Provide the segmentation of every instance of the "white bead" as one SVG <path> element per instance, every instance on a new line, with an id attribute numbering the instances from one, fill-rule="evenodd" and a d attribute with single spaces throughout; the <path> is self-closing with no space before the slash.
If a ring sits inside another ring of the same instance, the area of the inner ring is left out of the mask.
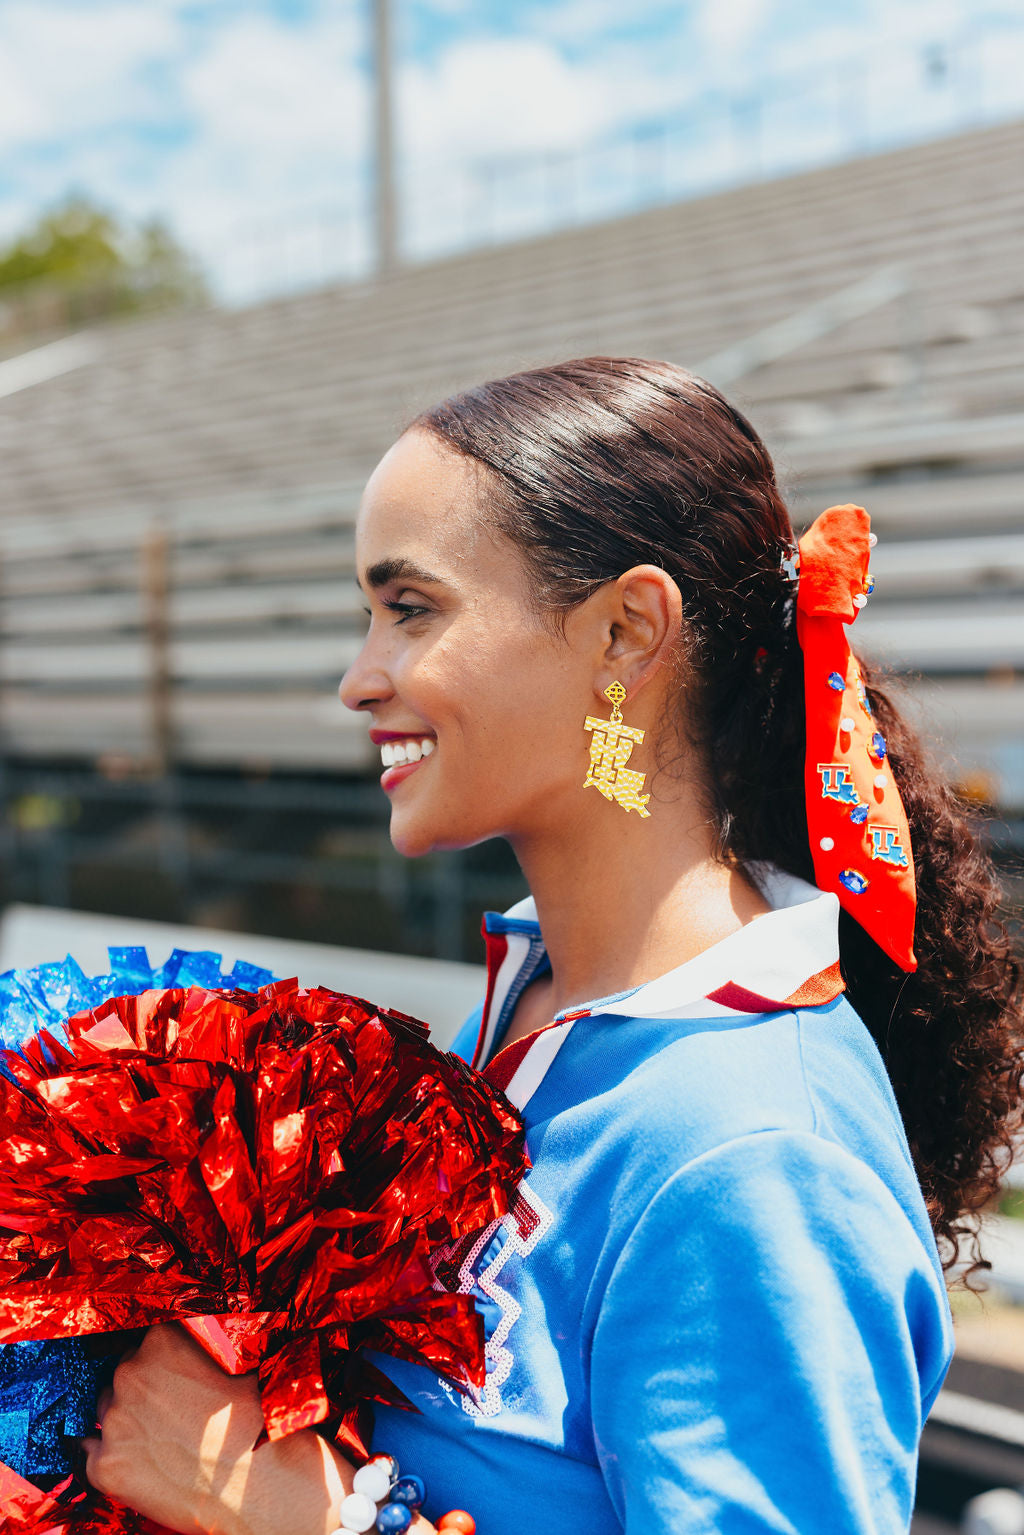
<path id="1" fill-rule="evenodd" d="M 371 1529 L 376 1522 L 378 1511 L 375 1501 L 359 1492 L 354 1492 L 345 1497 L 341 1505 L 338 1524 L 343 1531 L 354 1532 L 365 1532 Z"/>
<path id="2" fill-rule="evenodd" d="M 383 1464 L 389 1476 L 393 1480 L 397 1478 L 399 1473 L 399 1464 L 396 1458 L 391 1454 L 384 1452 L 379 1452 L 370 1458 L 369 1464 Z"/>
<path id="3" fill-rule="evenodd" d="M 826 836 L 820 839 L 819 845 L 822 851 L 828 852 L 833 850 L 835 844 L 833 838 Z"/>
<path id="4" fill-rule="evenodd" d="M 874 783 L 875 788 L 882 789 L 886 788 L 887 784 L 887 780 L 885 775 L 880 773 L 875 776 Z"/>
<path id="5" fill-rule="evenodd" d="M 855 725 L 853 718 L 849 717 L 843 717 L 840 722 L 841 730 L 847 733 L 851 733 L 854 731 Z"/>
<path id="6" fill-rule="evenodd" d="M 386 1498 L 390 1492 L 391 1480 L 387 1467 L 382 1463 L 370 1462 L 358 1469 L 353 1478 L 353 1490 L 377 1502 Z"/>
<path id="7" fill-rule="evenodd" d="M 861 609 L 866 606 L 868 599 L 862 592 L 853 597 L 853 603 L 856 608 Z"/>
<path id="8" fill-rule="evenodd" d="M 873 548 L 877 546 L 878 540 L 877 535 L 872 532 L 868 536 L 868 541 L 869 547 Z"/>

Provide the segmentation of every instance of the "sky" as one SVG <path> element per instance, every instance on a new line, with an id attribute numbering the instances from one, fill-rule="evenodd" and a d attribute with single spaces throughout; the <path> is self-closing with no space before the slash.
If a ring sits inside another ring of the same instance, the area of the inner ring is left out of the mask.
<path id="1" fill-rule="evenodd" d="M 1024 0 L 631 0 L 393 0 L 398 161 L 405 251 L 420 258 L 481 239 L 514 236 L 566 217 L 591 218 L 660 196 L 680 195 L 1024 113 Z M 132 220 L 159 213 L 199 260 L 219 296 L 237 303 L 365 266 L 371 255 L 368 204 L 371 30 L 370 0 L 0 0 L 0 240 L 71 191 L 85 192 Z M 667 123 L 660 138 L 644 125 Z"/>

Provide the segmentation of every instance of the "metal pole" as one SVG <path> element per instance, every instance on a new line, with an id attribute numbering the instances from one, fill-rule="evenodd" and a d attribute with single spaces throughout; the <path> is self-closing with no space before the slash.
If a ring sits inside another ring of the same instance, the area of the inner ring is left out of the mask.
<path id="1" fill-rule="evenodd" d="M 145 533 L 142 551 L 142 578 L 144 613 L 149 647 L 149 684 L 148 689 L 150 770 L 157 778 L 167 775 L 173 754 L 172 681 L 170 658 L 169 569 L 169 544 L 167 532 L 155 521 Z"/>
<path id="2" fill-rule="evenodd" d="M 394 160 L 394 122 L 392 88 L 391 0 L 373 0 L 374 6 L 374 129 L 373 162 L 376 239 L 376 268 L 378 277 L 391 272 L 398 266 L 397 229 Z"/>

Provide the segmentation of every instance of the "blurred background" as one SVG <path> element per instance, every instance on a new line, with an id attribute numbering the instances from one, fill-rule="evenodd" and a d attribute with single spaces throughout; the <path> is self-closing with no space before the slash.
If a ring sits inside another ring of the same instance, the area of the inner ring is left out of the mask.
<path id="1" fill-rule="evenodd" d="M 878 534 L 875 595 L 856 626 L 860 648 L 890 667 L 998 860 L 1019 929 L 1024 888 L 1024 2 L 853 0 L 830 8 L 789 0 L 520 0 L 25 0 L 0 1 L 0 964 L 29 964 L 69 947 L 100 970 L 105 942 L 217 947 L 424 1014 L 443 1044 L 480 994 L 480 913 L 525 893 L 505 844 L 407 862 L 391 850 L 377 753 L 335 693 L 365 623 L 354 579 L 351 526 L 364 479 L 412 413 L 454 389 L 534 363 L 600 351 L 667 357 L 711 378 L 749 415 L 770 446 L 797 524 L 838 500 L 865 504 Z M 1024 1194 L 1009 1186 L 986 1226 L 995 1267 L 984 1302 L 957 1301 L 961 1351 L 924 1439 L 918 1534 L 959 1527 L 1024 1535 L 1024 1501 L 962 1512 L 985 1487 L 1024 1485 Z"/>

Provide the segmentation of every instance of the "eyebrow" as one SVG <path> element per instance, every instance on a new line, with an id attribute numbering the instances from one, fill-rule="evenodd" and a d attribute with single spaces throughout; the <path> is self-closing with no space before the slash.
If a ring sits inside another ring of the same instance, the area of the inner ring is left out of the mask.
<path id="1" fill-rule="evenodd" d="M 375 589 L 400 579 L 438 584 L 444 584 L 443 579 L 404 557 L 390 557 L 381 560 L 369 567 L 366 573 L 366 582 L 369 587 Z M 362 585 L 357 578 L 357 585 Z"/>

